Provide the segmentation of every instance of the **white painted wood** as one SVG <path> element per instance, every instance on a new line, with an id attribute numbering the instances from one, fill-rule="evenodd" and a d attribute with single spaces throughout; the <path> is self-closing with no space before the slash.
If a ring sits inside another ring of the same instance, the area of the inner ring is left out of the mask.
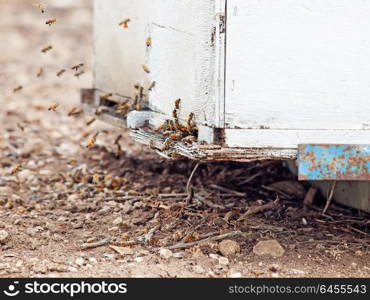
<path id="1" fill-rule="evenodd" d="M 228 0 L 227 31 L 226 86 L 226 122 L 229 127 L 246 128 L 298 129 L 368 129 L 370 122 L 370 1 L 362 0 Z M 247 140 L 238 139 L 236 130 L 229 141 L 231 145 L 247 147 L 252 145 L 293 146 L 299 140 L 291 130 L 276 137 L 277 131 L 257 131 L 263 135 L 260 142 L 257 136 L 246 135 Z M 313 142 L 369 142 L 365 138 L 366 132 L 331 131 L 317 132 L 317 136 L 312 136 L 312 130 L 305 133 L 298 131 L 299 135 L 307 137 Z"/>
<path id="2" fill-rule="evenodd" d="M 370 130 L 287 130 L 265 129 L 261 130 L 251 129 L 225 129 L 225 144 L 229 147 L 254 148 L 277 148 L 296 149 L 299 144 L 368 144 L 370 140 Z"/>
<path id="3" fill-rule="evenodd" d="M 107 91 L 115 92 L 125 96 L 134 96 L 133 84 L 138 83 L 148 88 L 152 81 L 156 81 L 156 86 L 149 95 L 150 108 L 157 111 L 171 116 L 174 105 L 174 101 L 179 98 L 183 99 L 179 117 L 185 120 L 191 111 L 195 113 L 197 121 L 204 124 L 215 125 L 216 121 L 215 112 L 215 100 L 220 89 L 223 89 L 223 71 L 218 71 L 224 64 L 223 51 L 217 51 L 217 47 L 223 47 L 221 38 L 217 38 L 217 44 L 212 42 L 212 35 L 218 24 L 217 13 L 224 13 L 225 6 L 218 5 L 225 0 L 205 0 L 201 1 L 185 0 L 127 0 L 123 1 L 109 0 L 95 0 L 95 87 Z M 126 18 L 131 18 L 128 29 L 119 28 L 118 23 Z M 149 35 L 152 39 L 152 46 L 147 48 L 145 42 Z M 150 74 L 145 73 L 142 68 L 143 63 L 150 68 Z"/>

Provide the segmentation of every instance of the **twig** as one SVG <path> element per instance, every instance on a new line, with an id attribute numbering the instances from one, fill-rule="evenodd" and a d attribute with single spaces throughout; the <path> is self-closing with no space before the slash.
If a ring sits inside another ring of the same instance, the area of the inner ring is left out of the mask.
<path id="1" fill-rule="evenodd" d="M 206 199 L 200 195 L 195 193 L 194 196 L 197 200 L 210 207 L 210 208 L 219 209 L 225 209 L 225 207 L 214 203 Z"/>
<path id="2" fill-rule="evenodd" d="M 81 249 L 82 250 L 90 249 L 95 248 L 108 244 L 111 240 L 110 236 L 99 241 L 91 243 L 86 243 L 82 244 Z"/>
<path id="3" fill-rule="evenodd" d="M 211 184 L 210 187 L 222 191 L 234 194 L 234 195 L 242 197 L 246 197 L 246 193 L 239 192 L 234 190 L 223 187 L 215 184 Z"/>
<path id="4" fill-rule="evenodd" d="M 191 181 L 194 175 L 200 164 L 200 162 L 198 161 L 191 173 L 187 182 L 186 188 L 187 194 L 186 204 L 187 203 L 191 203 L 194 193 L 191 187 Z"/>
<path id="5" fill-rule="evenodd" d="M 277 198 L 275 201 L 259 206 L 253 206 L 249 208 L 248 209 L 241 217 L 239 217 L 237 221 L 240 221 L 246 217 L 257 213 L 272 209 L 276 208 L 281 199 Z"/>
<path id="6" fill-rule="evenodd" d="M 178 249 L 187 248 L 195 246 L 205 242 L 212 241 L 216 241 L 221 240 L 226 238 L 235 236 L 239 235 L 243 235 L 244 234 L 240 231 L 235 231 L 231 232 L 223 234 L 216 236 L 209 237 L 198 241 L 187 243 L 179 243 L 175 245 L 166 248 L 170 250 Z"/>
<path id="7" fill-rule="evenodd" d="M 322 215 L 324 215 L 329 207 L 331 203 L 334 193 L 334 192 L 336 185 L 337 182 L 335 181 L 334 180 L 332 184 L 331 184 L 329 192 L 327 197 L 325 206 L 322 212 Z"/>

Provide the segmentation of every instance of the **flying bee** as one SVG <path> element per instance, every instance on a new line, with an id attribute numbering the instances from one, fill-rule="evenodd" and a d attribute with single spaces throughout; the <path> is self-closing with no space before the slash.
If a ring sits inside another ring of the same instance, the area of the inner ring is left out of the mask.
<path id="1" fill-rule="evenodd" d="M 75 74 L 73 75 L 78 78 L 86 72 L 82 71 L 80 72 L 79 72 Z"/>
<path id="2" fill-rule="evenodd" d="M 59 104 L 55 103 L 51 105 L 48 109 L 50 111 L 54 111 L 55 112 L 59 106 Z"/>
<path id="3" fill-rule="evenodd" d="M 156 81 L 153 81 L 149 87 L 148 90 L 151 91 L 153 90 L 156 85 Z"/>
<path id="4" fill-rule="evenodd" d="M 129 27 L 128 24 L 131 20 L 128 18 L 124 20 L 119 23 L 119 26 L 122 26 L 124 28 L 128 28 Z"/>
<path id="5" fill-rule="evenodd" d="M 78 70 L 84 66 L 84 63 L 79 63 L 79 64 L 72 66 L 72 68 L 71 69 L 77 72 Z"/>
<path id="6" fill-rule="evenodd" d="M 25 129 L 25 127 L 20 123 L 18 123 L 16 124 L 19 129 L 23 132 Z"/>
<path id="7" fill-rule="evenodd" d="M 41 50 L 42 53 L 45 53 L 49 51 L 53 48 L 50 44 L 49 46 L 46 47 Z"/>
<path id="8" fill-rule="evenodd" d="M 57 77 L 59 77 L 65 73 L 67 71 L 64 69 L 60 69 L 62 70 L 58 71 L 57 75 L 56 73 Z"/>
<path id="9" fill-rule="evenodd" d="M 150 70 L 148 66 L 146 65 L 142 65 L 142 69 L 147 73 L 150 73 Z"/>
<path id="10" fill-rule="evenodd" d="M 88 126 L 89 126 L 96 121 L 96 118 L 92 118 L 85 124 Z"/>
<path id="11" fill-rule="evenodd" d="M 19 164 L 14 167 L 12 169 L 10 173 L 11 175 L 15 175 L 17 173 L 22 169 L 22 165 Z"/>
<path id="12" fill-rule="evenodd" d="M 88 142 L 86 146 L 87 148 L 91 148 L 95 145 L 97 138 L 97 137 L 99 134 L 99 132 L 97 132 Z"/>
<path id="13" fill-rule="evenodd" d="M 40 67 L 37 73 L 37 77 L 41 77 L 43 74 L 44 70 L 41 66 L 41 69 Z"/>
<path id="14" fill-rule="evenodd" d="M 17 86 L 17 87 L 13 89 L 13 93 L 15 93 L 20 91 L 24 88 L 22 87 L 24 86 L 21 85 Z"/>
<path id="15" fill-rule="evenodd" d="M 53 24 L 55 24 L 57 20 L 56 18 L 52 18 L 48 20 L 47 19 L 46 24 L 50 26 L 49 27 Z"/>
<path id="16" fill-rule="evenodd" d="M 75 107 L 74 107 L 68 112 L 68 116 L 77 116 L 81 114 L 82 112 L 83 111 Z"/>
<path id="17" fill-rule="evenodd" d="M 149 37 L 146 39 L 146 45 L 147 47 L 151 47 L 152 43 L 152 39 L 153 38 Z"/>
<path id="18" fill-rule="evenodd" d="M 39 8 L 40 12 L 44 14 L 45 12 L 45 7 L 43 3 L 38 3 L 37 6 Z"/>

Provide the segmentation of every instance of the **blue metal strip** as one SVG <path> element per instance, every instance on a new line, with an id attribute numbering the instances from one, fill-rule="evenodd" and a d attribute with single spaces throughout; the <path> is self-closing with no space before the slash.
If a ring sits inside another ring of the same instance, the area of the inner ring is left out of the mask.
<path id="1" fill-rule="evenodd" d="M 302 144 L 298 146 L 298 176 L 299 180 L 347 180 L 370 181 L 370 145 L 352 145 L 324 144 Z"/>

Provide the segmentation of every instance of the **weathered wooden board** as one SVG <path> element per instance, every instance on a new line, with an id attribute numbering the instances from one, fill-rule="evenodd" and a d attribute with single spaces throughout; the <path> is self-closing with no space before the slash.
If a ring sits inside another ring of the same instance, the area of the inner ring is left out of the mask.
<path id="1" fill-rule="evenodd" d="M 358 0 L 229 0 L 227 12 L 226 103 L 226 125 L 230 128 L 313 129 L 369 129 L 370 123 L 369 105 L 370 95 L 370 1 Z M 369 142 L 368 138 L 364 132 L 358 134 L 344 131 L 340 133 L 317 131 L 313 142 L 353 142 L 355 136 L 356 141 Z M 233 137 L 233 146 L 252 146 L 241 139 L 237 144 Z M 272 138 L 268 143 L 272 146 L 280 146 L 282 141 Z M 288 132 L 285 138 L 288 145 L 293 145 L 297 139 L 288 140 L 292 134 Z M 363 136 L 366 140 L 359 139 L 359 135 Z M 251 143 L 258 146 L 258 142 Z"/>
<path id="2" fill-rule="evenodd" d="M 124 1 L 108 0 L 95 0 L 95 88 L 117 93 L 126 96 L 133 96 L 135 92 L 133 86 L 138 83 L 147 88 L 155 80 L 157 85 L 149 95 L 149 105 L 152 110 L 171 115 L 174 105 L 174 101 L 178 98 L 182 98 L 182 107 L 180 111 L 180 118 L 186 119 L 190 112 L 195 112 L 198 122 L 205 124 L 214 125 L 219 121 L 220 114 L 215 115 L 216 108 L 215 101 L 217 95 L 224 90 L 224 77 L 223 37 L 221 36 L 219 22 L 225 10 L 225 0 L 206 0 L 202 1 L 182 0 L 175 1 L 169 0 L 158 1 L 146 0 L 128 0 Z M 126 18 L 130 18 L 129 28 L 118 27 L 118 23 Z M 145 41 L 148 37 L 152 37 L 152 47 L 147 47 Z M 149 74 L 145 73 L 141 67 L 145 64 L 151 69 Z M 222 102 L 218 107 L 224 107 Z"/>

